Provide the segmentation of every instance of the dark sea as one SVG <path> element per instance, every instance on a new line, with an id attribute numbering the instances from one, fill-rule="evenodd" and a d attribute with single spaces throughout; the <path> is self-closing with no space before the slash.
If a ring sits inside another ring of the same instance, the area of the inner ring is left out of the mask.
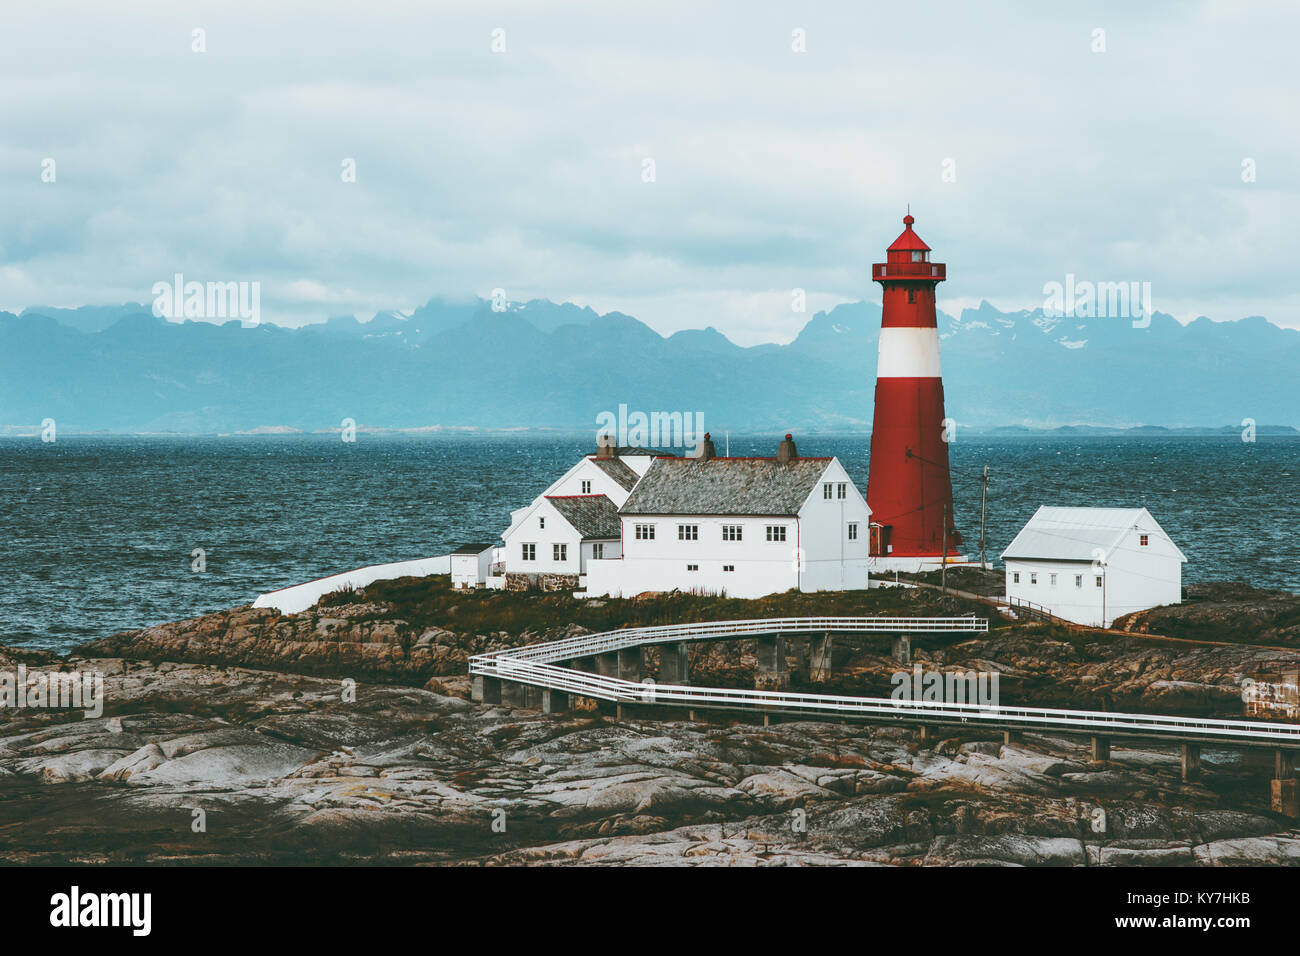
<path id="1" fill-rule="evenodd" d="M 361 433 L 353 444 L 334 436 L 200 437 L 118 437 L 0 438 L 0 643 L 64 649 L 91 638 L 249 603 L 261 592 L 361 566 L 438 555 L 466 542 L 497 542 L 512 510 L 527 503 L 595 445 L 591 435 L 510 437 L 378 437 Z M 1300 438 L 1262 437 L 1249 445 L 1236 438 L 961 437 L 950 446 L 957 522 L 972 555 L 978 543 L 981 467 L 989 465 L 987 550 L 994 560 L 1039 504 L 1147 507 L 1188 556 L 1183 581 L 1242 580 L 1261 586 L 1300 591 L 1300 534 L 1296 531 Z M 801 454 L 839 456 L 861 489 L 867 485 L 868 444 L 865 437 L 800 437 Z M 774 454 L 776 437 L 730 437 L 732 455 Z M 206 551 L 206 572 L 191 571 L 196 548 Z"/>

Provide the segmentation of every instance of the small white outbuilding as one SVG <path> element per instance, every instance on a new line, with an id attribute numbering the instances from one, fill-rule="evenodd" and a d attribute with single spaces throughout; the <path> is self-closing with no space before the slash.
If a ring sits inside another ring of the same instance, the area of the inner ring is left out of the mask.
<path id="1" fill-rule="evenodd" d="M 1002 554 L 1006 572 L 1006 597 L 1011 605 L 1020 603 L 1038 607 L 1059 618 L 1088 626 L 1108 628 L 1115 619 L 1131 612 L 1182 602 L 1181 571 L 1186 558 L 1145 508 L 1101 508 L 1041 506 Z"/>
<path id="2" fill-rule="evenodd" d="M 453 588 L 464 589 L 484 586 L 489 573 L 494 547 L 489 544 L 464 544 L 450 554 L 450 574 Z"/>

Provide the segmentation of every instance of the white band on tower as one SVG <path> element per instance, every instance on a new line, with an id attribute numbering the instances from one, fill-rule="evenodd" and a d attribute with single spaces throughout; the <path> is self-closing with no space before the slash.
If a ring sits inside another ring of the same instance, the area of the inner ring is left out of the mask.
<path id="1" fill-rule="evenodd" d="M 878 354 L 878 378 L 941 378 L 938 332 L 937 328 L 890 327 L 881 329 Z"/>

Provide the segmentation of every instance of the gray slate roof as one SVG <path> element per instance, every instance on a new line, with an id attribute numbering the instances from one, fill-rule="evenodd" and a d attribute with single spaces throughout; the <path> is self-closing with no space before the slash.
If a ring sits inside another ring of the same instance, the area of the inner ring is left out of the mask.
<path id="1" fill-rule="evenodd" d="M 630 491 L 640 478 L 632 468 L 622 461 L 616 458 L 608 459 L 602 459 L 594 457 L 590 458 L 594 463 L 598 467 L 625 490 Z"/>
<path id="2" fill-rule="evenodd" d="M 620 526 L 617 507 L 606 495 L 580 495 L 576 496 L 548 496 L 547 499 L 583 539 L 618 539 L 620 535 Z"/>
<path id="3" fill-rule="evenodd" d="M 654 461 L 620 510 L 620 514 L 677 515 L 755 515 L 796 516 L 832 460 L 828 458 L 798 458 L 784 464 L 772 458 L 659 458 Z"/>

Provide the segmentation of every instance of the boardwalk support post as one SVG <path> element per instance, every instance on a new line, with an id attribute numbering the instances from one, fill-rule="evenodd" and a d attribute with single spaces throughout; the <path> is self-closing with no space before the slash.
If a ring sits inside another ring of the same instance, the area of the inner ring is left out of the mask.
<path id="1" fill-rule="evenodd" d="M 900 634 L 893 641 L 892 655 L 895 661 L 901 663 L 911 663 L 912 658 L 911 649 L 911 640 L 910 635 L 904 634 Z"/>
<path id="2" fill-rule="evenodd" d="M 658 682 L 662 684 L 679 685 L 689 685 L 687 644 L 682 642 L 661 645 L 659 649 L 660 655 L 660 662 Z"/>
<path id="3" fill-rule="evenodd" d="M 1108 762 L 1111 756 L 1110 749 L 1110 737 L 1091 736 L 1091 761 L 1095 763 L 1098 762 Z"/>
<path id="4" fill-rule="evenodd" d="M 631 647 L 617 651 L 617 678 L 639 683 L 644 679 L 645 669 L 644 646 Z"/>
<path id="5" fill-rule="evenodd" d="M 1271 792 L 1271 808 L 1273 812 L 1294 819 L 1300 819 L 1300 792 L 1297 787 L 1299 782 L 1294 775 L 1294 752 L 1279 748 L 1274 751 L 1274 779 L 1270 780 Z"/>
<path id="6" fill-rule="evenodd" d="M 831 633 L 827 633 L 820 637 L 810 638 L 809 661 L 809 677 L 811 682 L 824 683 L 831 678 L 833 642 Z"/>
<path id="7" fill-rule="evenodd" d="M 480 703 L 494 705 L 502 703 L 502 685 L 501 679 L 484 675 L 475 675 L 472 682 L 472 690 L 471 695 L 473 700 Z"/>
<path id="8" fill-rule="evenodd" d="M 543 688 L 541 694 L 541 708 L 543 713 L 550 714 L 561 713 L 569 710 L 569 693 L 562 691 Z"/>
<path id="9" fill-rule="evenodd" d="M 619 674 L 619 652 L 615 652 L 603 653 L 595 655 L 596 667 L 596 672 L 599 676 L 612 677 L 618 678 Z"/>
<path id="10" fill-rule="evenodd" d="M 1023 742 L 1023 731 L 1016 729 L 1009 729 L 1003 731 L 1003 746 L 1010 746 L 1014 744 L 1018 744 Z"/>
<path id="11" fill-rule="evenodd" d="M 1181 748 L 1181 770 L 1183 782 L 1189 782 L 1200 777 L 1200 745 L 1195 743 L 1182 743 Z"/>
<path id="12" fill-rule="evenodd" d="M 785 640 L 781 635 L 760 637 L 757 642 L 757 671 L 755 681 L 756 690 L 783 690 L 789 686 L 789 675 L 787 670 Z"/>

